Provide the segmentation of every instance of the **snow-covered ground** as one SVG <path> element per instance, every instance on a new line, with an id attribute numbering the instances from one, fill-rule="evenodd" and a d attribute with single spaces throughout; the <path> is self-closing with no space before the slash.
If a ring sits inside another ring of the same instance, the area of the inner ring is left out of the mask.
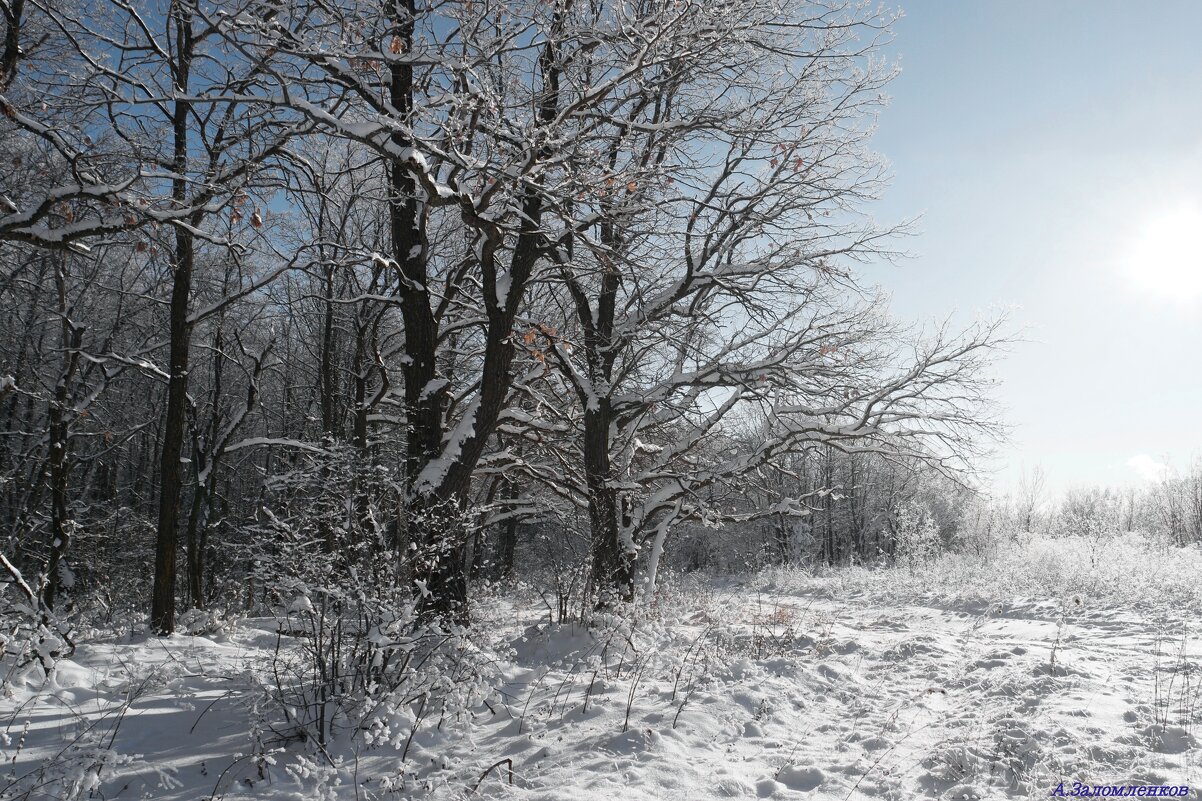
<path id="1" fill-rule="evenodd" d="M 1028 558 L 1027 575 L 988 582 L 988 562 L 947 560 L 910 569 L 834 572 L 820 577 L 782 570 L 745 579 L 676 579 L 635 623 L 551 624 L 536 605 L 498 600 L 480 606 L 481 634 L 497 652 L 493 690 L 468 718 L 426 721 L 412 738 L 375 746 L 347 733 L 319 749 L 279 739 L 278 713 L 261 690 L 270 654 L 295 642 L 276 636 L 276 620 L 250 619 L 210 637 L 105 636 L 82 644 L 42 687 L 33 675 L 13 682 L 0 707 L 0 798 L 335 799 L 488 797 L 539 800 L 758 798 L 872 799 L 1049 797 L 1059 783 L 1189 785 L 1200 784 L 1202 644 L 1197 639 L 1197 552 L 1142 552 L 1119 543 L 1089 564 L 1069 547 L 1056 562 L 1032 546 L 993 564 L 1013 572 Z M 1161 570 L 1165 594 L 1128 596 L 1112 574 L 1125 562 L 1129 581 L 1147 581 Z M 1059 579 L 1036 568 L 1063 563 Z"/>

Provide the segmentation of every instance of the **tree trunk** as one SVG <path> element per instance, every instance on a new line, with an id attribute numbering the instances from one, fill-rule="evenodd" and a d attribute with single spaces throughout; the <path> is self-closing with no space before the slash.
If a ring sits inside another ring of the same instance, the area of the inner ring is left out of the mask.
<path id="1" fill-rule="evenodd" d="M 322 416 L 322 433 L 333 440 L 337 440 L 340 426 L 336 402 L 337 394 L 337 378 L 334 359 L 335 340 L 334 315 L 334 267 L 328 266 L 325 273 L 324 304 L 319 371 L 321 412 Z"/>
<path id="2" fill-rule="evenodd" d="M 194 239 L 186 226 L 175 226 L 175 248 L 170 306 L 170 374 L 160 464 L 159 507 L 151 620 L 151 630 L 160 635 L 173 633 L 175 624 L 175 601 L 177 530 L 183 479 L 182 459 L 186 422 L 189 350 L 191 329 L 188 320 L 194 258 Z M 193 43 L 192 11 L 186 2 L 176 2 L 173 13 L 176 30 L 176 57 L 174 82 L 181 95 L 187 94 Z M 189 102 L 177 98 L 173 111 L 174 159 L 178 177 L 173 180 L 172 197 L 179 203 L 185 203 L 188 188 L 184 173 L 187 166 L 188 148 Z"/>
<path id="3" fill-rule="evenodd" d="M 73 523 L 70 517 L 68 491 L 70 463 L 70 418 L 74 411 L 70 407 L 70 384 L 77 365 L 83 330 L 73 325 L 70 319 L 66 282 L 66 254 L 61 254 L 56 276 L 61 322 L 61 338 L 63 349 L 63 366 L 49 411 L 49 464 L 51 500 L 51 540 L 47 568 L 47 581 L 42 600 L 46 609 L 53 609 L 67 569 L 65 559 L 70 547 Z"/>
<path id="4" fill-rule="evenodd" d="M 183 449 L 186 421 L 188 366 L 190 330 L 187 322 L 193 257 L 191 235 L 177 227 L 177 254 L 171 301 L 170 352 L 170 376 L 160 464 L 159 509 L 151 628 L 158 634 L 169 634 L 174 630 L 177 527 L 183 480 Z"/>
<path id="5" fill-rule="evenodd" d="M 507 579 L 512 577 L 515 563 L 515 557 L 518 528 L 518 521 L 516 517 L 510 517 L 501 523 L 497 547 L 496 577 L 500 579 Z"/>
<path id="6" fill-rule="evenodd" d="M 584 422 L 584 456 L 591 535 L 592 565 L 590 585 L 598 608 L 606 608 L 618 601 L 631 601 L 634 594 L 634 556 L 624 545 L 621 538 L 618 510 L 618 496 L 611 484 L 609 398 L 599 398 L 596 409 L 586 410 Z"/>
<path id="7" fill-rule="evenodd" d="M 204 573 L 203 529 L 205 524 L 201 520 L 206 503 L 205 487 L 198 485 L 194 493 L 187 528 L 186 546 L 188 598 L 192 608 L 204 609 L 203 579 Z"/>
<path id="8" fill-rule="evenodd" d="M 469 531 L 462 512 L 475 468 L 508 401 L 515 347 L 511 339 L 513 323 L 534 267 L 543 254 L 541 175 L 528 176 L 521 194 L 521 220 L 505 276 L 496 254 L 507 239 L 500 227 L 476 215 L 469 215 L 479 235 L 478 256 L 486 320 L 478 396 L 466 414 L 472 415 L 470 432 L 453 444 L 454 455 L 443 453 L 443 412 L 448 382 L 438 380 L 439 323 L 432 310 L 427 272 L 429 243 L 426 234 L 426 205 L 419 203 L 416 180 L 406 159 L 394 158 L 388 166 L 389 194 L 388 201 L 392 254 L 401 278 L 400 303 L 405 338 L 404 399 L 407 422 L 406 474 L 409 480 L 409 539 L 419 544 L 418 580 L 425 586 L 420 603 L 422 616 L 466 621 L 467 565 L 463 558 Z M 539 124 L 550 125 L 558 113 L 560 67 L 555 36 L 548 37 L 538 61 L 544 87 L 536 110 Z M 399 117 L 407 119 L 414 106 L 413 67 L 408 61 L 393 61 L 389 68 L 389 102 Z M 416 0 L 387 0 L 385 11 L 394 22 L 402 51 L 412 53 Z M 404 153 L 416 145 L 398 131 L 390 141 Z M 543 144 L 534 156 L 540 162 L 552 154 L 552 144 Z M 562 12 L 556 11 L 554 26 L 562 24 Z"/>

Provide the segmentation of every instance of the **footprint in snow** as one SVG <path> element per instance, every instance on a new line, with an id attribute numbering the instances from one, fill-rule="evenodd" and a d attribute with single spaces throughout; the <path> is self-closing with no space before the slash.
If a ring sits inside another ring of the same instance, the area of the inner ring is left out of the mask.
<path id="1" fill-rule="evenodd" d="M 973 670 L 991 670 L 1002 667 L 1007 663 L 1003 660 L 999 659 L 979 659 L 974 665 Z"/>
<path id="2" fill-rule="evenodd" d="M 780 769 L 776 775 L 776 780 L 792 790 L 806 792 L 812 791 L 825 781 L 825 774 L 819 769 L 815 767 L 805 767 L 789 765 Z"/>

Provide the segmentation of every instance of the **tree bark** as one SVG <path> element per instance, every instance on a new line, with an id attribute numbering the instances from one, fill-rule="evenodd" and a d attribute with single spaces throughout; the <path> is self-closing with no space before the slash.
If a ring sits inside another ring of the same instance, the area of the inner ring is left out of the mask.
<path id="1" fill-rule="evenodd" d="M 320 395 L 323 434 L 335 441 L 339 438 L 339 417 L 336 404 L 337 392 L 337 379 L 334 357 L 335 342 L 334 313 L 334 266 L 327 266 L 325 276 L 320 362 L 319 367 Z"/>
<path id="2" fill-rule="evenodd" d="M 63 366 L 49 410 L 49 468 L 51 488 L 51 540 L 47 565 L 47 581 L 43 594 L 43 604 L 48 609 L 53 609 L 62 586 L 66 564 L 65 559 L 71 544 L 73 524 L 70 516 L 68 490 L 70 466 L 70 418 L 73 412 L 70 402 L 70 385 L 77 366 L 83 331 L 71 322 L 67 295 L 66 272 L 67 255 L 63 253 L 57 256 L 60 261 L 55 274 L 59 303 Z"/>
<path id="3" fill-rule="evenodd" d="M 590 585 L 598 608 L 610 607 L 617 601 L 631 601 L 634 594 L 634 555 L 625 548 L 620 535 L 619 500 L 611 481 L 609 429 L 609 398 L 598 398 L 597 409 L 585 413 L 584 454 L 591 536 L 592 564 Z"/>
<path id="4" fill-rule="evenodd" d="M 151 620 L 151 630 L 160 635 L 173 633 L 175 625 L 175 591 L 179 509 L 183 480 L 182 458 L 186 423 L 188 372 L 191 328 L 188 318 L 194 261 L 194 237 L 185 226 L 175 226 L 175 248 L 170 306 L 170 374 L 160 462 L 159 507 Z M 176 39 L 175 86 L 181 96 L 187 94 L 193 45 L 192 8 L 182 0 L 173 6 Z M 172 198 L 181 205 L 185 202 L 188 190 L 184 173 L 187 168 L 188 151 L 189 101 L 175 99 L 172 120 L 176 177 L 173 181 Z"/>

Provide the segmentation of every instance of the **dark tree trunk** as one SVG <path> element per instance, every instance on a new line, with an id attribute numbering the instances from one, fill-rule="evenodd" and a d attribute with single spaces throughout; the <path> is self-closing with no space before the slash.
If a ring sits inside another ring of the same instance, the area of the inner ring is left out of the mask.
<path id="1" fill-rule="evenodd" d="M 507 290 L 500 291 L 498 251 L 506 241 L 499 226 L 465 209 L 464 219 L 478 235 L 478 261 L 485 312 L 483 352 L 477 399 L 466 413 L 472 415 L 471 433 L 456 443 L 457 454 L 443 459 L 445 381 L 438 381 L 439 321 L 432 306 L 427 273 L 429 243 L 426 235 L 427 207 L 420 201 L 413 165 L 398 156 L 388 164 L 388 204 L 392 254 L 400 278 L 399 301 L 405 338 L 404 401 L 407 422 L 405 472 L 409 482 L 407 538 L 418 545 L 415 579 L 424 587 L 419 610 L 426 619 L 466 620 L 467 566 L 464 557 L 471 528 L 462 514 L 474 470 L 508 400 L 514 347 L 511 338 L 513 324 L 535 264 L 542 255 L 542 202 L 538 174 L 526 177 L 521 197 L 521 218 L 506 276 Z M 554 121 L 559 103 L 559 66 L 555 36 L 550 36 L 538 60 L 543 86 L 537 114 L 540 125 Z M 414 106 L 414 78 L 412 64 L 395 60 L 389 67 L 388 87 L 390 104 L 401 119 L 408 118 Z M 385 12 L 393 22 L 403 52 L 413 51 L 416 8 L 415 0 L 385 0 Z M 391 141 L 402 152 L 416 145 L 398 130 Z M 534 156 L 540 162 L 551 153 L 546 144 Z"/>
<path id="2" fill-rule="evenodd" d="M 610 209 L 604 207 L 599 226 L 599 238 L 603 249 L 594 253 L 603 268 L 595 299 L 590 299 L 582 285 L 568 274 L 566 283 L 575 307 L 577 320 L 583 329 L 589 386 L 587 393 L 577 386 L 584 411 L 583 451 L 590 524 L 591 568 L 589 588 L 597 607 L 608 607 L 618 600 L 628 601 L 634 598 L 635 555 L 629 542 L 624 542 L 620 531 L 630 523 L 620 495 L 613 485 L 611 458 L 611 429 L 615 421 L 612 407 L 614 367 L 621 347 L 613 338 L 621 276 L 615 260 L 623 245 L 621 233 Z M 615 142 L 608 153 L 609 170 L 616 169 L 619 144 Z M 568 241 L 568 252 L 571 257 L 574 242 Z"/>
<path id="3" fill-rule="evenodd" d="M 63 350 L 63 366 L 49 411 L 49 464 L 51 503 L 51 540 L 47 565 L 47 580 L 42 600 L 46 609 L 53 609 L 62 586 L 63 575 L 66 569 L 65 559 L 70 547 L 73 523 L 70 518 L 68 490 L 70 465 L 70 421 L 73 411 L 70 407 L 70 385 L 77 366 L 79 349 L 82 343 L 83 329 L 73 325 L 70 319 L 66 281 L 66 254 L 61 254 L 59 266 L 55 273 L 61 319 L 61 338 Z"/>
<path id="4" fill-rule="evenodd" d="M 834 479 L 834 469 L 833 456 L 829 446 L 824 454 L 824 523 L 825 563 L 829 566 L 833 566 L 836 562 L 836 544 L 834 522 L 833 489 Z"/>
<path id="5" fill-rule="evenodd" d="M 429 476 L 422 473 L 441 454 L 445 385 L 436 383 L 437 324 L 426 287 L 427 240 L 416 200 L 414 179 L 405 165 L 394 161 L 390 173 L 392 181 L 391 215 L 394 257 L 399 264 L 406 289 L 401 293 L 407 355 L 405 399 L 409 425 L 407 472 L 411 479 L 412 539 L 425 545 L 422 572 L 427 577 L 421 607 L 424 616 L 466 620 L 467 568 L 463 557 L 469 532 L 460 511 L 468 493 L 473 471 L 508 401 L 514 347 L 511 338 L 513 323 L 536 261 L 541 257 L 543 201 L 536 177 L 528 178 L 522 195 L 521 222 L 508 266 L 508 290 L 500 292 L 498 250 L 505 240 L 501 231 L 477 217 L 472 221 L 480 230 L 479 262 L 486 313 L 485 339 L 478 398 L 475 404 L 472 431 L 461 444 L 458 455 L 443 470 Z M 554 35 L 546 43 L 538 61 L 544 89 L 539 103 L 538 121 L 545 126 L 554 120 L 559 104 L 559 68 Z M 413 103 L 413 70 L 406 64 L 392 65 L 392 104 L 401 115 L 407 114 Z M 398 16 L 400 34 L 408 50 L 412 43 L 414 1 L 404 0 L 407 14 Z M 546 145 L 535 155 L 540 162 L 551 153 Z M 411 143 L 398 139 L 397 144 L 408 147 Z"/>
<path id="6" fill-rule="evenodd" d="M 188 372 L 191 327 L 188 321 L 194 259 L 194 237 L 185 226 L 175 226 L 175 248 L 170 306 L 170 374 L 160 462 L 159 506 L 151 619 L 152 630 L 160 635 L 170 634 L 175 628 L 175 590 L 179 508 L 183 482 L 182 458 L 186 423 Z M 192 11 L 187 2 L 177 2 L 173 7 L 176 41 L 174 84 L 181 95 L 188 93 L 190 63 L 193 49 Z M 178 177 L 173 180 L 172 198 L 180 204 L 185 202 L 188 189 L 185 174 L 188 156 L 189 101 L 176 99 L 173 111 L 174 160 Z"/>
<path id="7" fill-rule="evenodd" d="M 188 521 L 186 543 L 188 597 L 191 608 L 204 609 L 203 579 L 204 575 L 204 550 L 203 543 L 205 523 L 201 520 L 206 504 L 206 494 L 204 486 L 198 485 L 194 494 Z"/>
<path id="8" fill-rule="evenodd" d="M 181 463 L 186 423 L 188 365 L 190 330 L 187 322 L 193 257 L 191 236 L 177 227 L 176 245 L 177 251 L 171 302 L 170 376 L 160 464 L 159 507 L 152 614 L 152 628 L 158 634 L 168 634 L 174 631 L 177 530 L 184 471 Z"/>
<path id="9" fill-rule="evenodd" d="M 515 561 L 516 546 L 518 535 L 518 521 L 516 517 L 511 517 L 501 523 L 497 546 L 497 553 L 496 574 L 499 579 L 507 579 L 513 576 Z"/>
<path id="10" fill-rule="evenodd" d="M 583 446 L 586 483 L 588 493 L 592 558 L 591 588 L 598 606 L 609 606 L 616 600 L 630 601 L 634 595 L 634 553 L 624 546 L 620 533 L 623 522 L 619 514 L 620 497 L 612 483 L 611 447 L 613 371 L 617 353 L 613 341 L 613 330 L 620 279 L 616 268 L 609 264 L 603 274 L 596 304 L 595 316 L 591 305 L 578 288 L 574 292 L 577 315 L 585 330 L 585 341 L 592 395 L 581 398 L 585 405 Z M 601 241 L 609 248 L 617 248 L 618 238 L 612 223 L 602 225 Z"/>
<path id="11" fill-rule="evenodd" d="M 776 517 L 775 528 L 776 536 L 780 557 L 780 564 L 788 565 L 790 561 L 791 549 L 791 542 L 789 518 L 783 515 Z"/>
<path id="12" fill-rule="evenodd" d="M 585 412 L 584 431 L 584 454 L 591 536 L 592 564 L 591 587 L 598 607 L 610 607 L 616 601 L 630 601 L 634 593 L 634 554 L 628 552 L 621 541 L 618 496 L 612 485 L 611 476 L 609 431 L 610 427 L 609 399 L 598 399 L 597 409 Z"/>
<path id="13" fill-rule="evenodd" d="M 499 495 L 506 513 L 510 515 L 499 524 L 494 557 L 495 561 L 493 575 L 498 579 L 503 580 L 512 577 L 515 563 L 515 557 L 518 532 L 518 519 L 512 502 L 519 497 L 519 486 L 516 481 L 502 478 L 499 490 Z M 522 450 L 520 440 L 514 447 L 520 456 Z M 501 448 L 505 447 L 502 441 Z"/>
<path id="14" fill-rule="evenodd" d="M 3 46 L 0 50 L 0 91 L 7 89 L 16 79 L 20 58 L 23 53 L 20 42 L 20 36 L 23 20 L 24 0 L 14 0 L 4 4 L 2 10 L 6 25 Z"/>
<path id="15" fill-rule="evenodd" d="M 335 341 L 334 314 L 334 268 L 330 265 L 326 270 L 324 292 L 324 312 L 323 316 L 319 373 L 320 385 L 320 397 L 323 434 L 333 439 L 338 439 L 339 419 L 337 407 L 337 380 L 334 358 Z"/>
<path id="16" fill-rule="evenodd" d="M 221 406 L 225 344 L 221 325 L 217 325 L 214 331 L 211 348 L 213 361 L 212 366 L 211 410 L 207 428 L 207 441 L 202 443 L 199 434 L 194 434 L 193 462 L 197 479 L 187 523 L 185 549 L 187 561 L 186 570 L 189 602 L 192 608 L 204 609 L 204 596 L 203 587 L 205 554 L 204 541 L 210 507 L 210 487 L 217 465 L 209 462 L 217 458 L 215 449 L 219 446 L 217 442 L 222 423 Z M 199 421 L 195 421 L 195 425 L 199 429 Z"/>

